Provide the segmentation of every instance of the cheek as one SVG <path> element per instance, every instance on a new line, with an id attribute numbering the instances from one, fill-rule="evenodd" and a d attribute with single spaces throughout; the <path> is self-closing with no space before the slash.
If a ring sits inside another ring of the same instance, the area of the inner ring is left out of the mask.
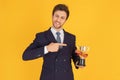
<path id="1" fill-rule="evenodd" d="M 57 19 L 53 16 L 52 19 L 53 22 Z"/>
<path id="2" fill-rule="evenodd" d="M 57 18 L 53 18 L 53 22 L 56 22 L 57 20 Z"/>
<path id="3" fill-rule="evenodd" d="M 66 23 L 65 22 L 65 20 L 61 21 L 62 24 Z"/>
<path id="4" fill-rule="evenodd" d="M 55 19 L 52 19 L 52 23 L 54 24 L 55 23 Z"/>

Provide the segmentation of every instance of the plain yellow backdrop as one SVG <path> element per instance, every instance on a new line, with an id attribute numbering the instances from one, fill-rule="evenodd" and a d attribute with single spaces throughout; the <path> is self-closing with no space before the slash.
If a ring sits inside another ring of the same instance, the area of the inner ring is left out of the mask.
<path id="1" fill-rule="evenodd" d="M 75 78 L 75 80 L 120 80 L 120 46 L 120 13 L 120 1 L 118 0 L 0 0 L 0 80 L 39 80 L 42 64 L 42 58 L 41 58 L 34 60 L 28 61 L 24 61 L 22 60 L 22 56 L 23 52 L 28 45 L 32 42 L 35 37 L 35 34 L 42 31 L 46 30 L 52 25 L 51 20 L 51 16 L 52 10 L 55 5 L 59 3 L 62 3 L 67 4 L 70 10 L 70 16 L 68 20 L 65 24 L 64 27 L 67 31 L 72 33 L 76 35 L 76 45 L 85 45 L 90 47 L 90 51 L 88 52 L 89 56 L 86 60 L 86 64 L 87 66 L 85 68 L 76 70 L 74 66 L 73 65 L 73 70 Z"/>

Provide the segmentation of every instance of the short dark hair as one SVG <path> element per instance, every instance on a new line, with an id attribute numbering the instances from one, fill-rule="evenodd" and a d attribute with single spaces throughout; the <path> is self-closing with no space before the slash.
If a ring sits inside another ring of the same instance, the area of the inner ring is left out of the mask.
<path id="1" fill-rule="evenodd" d="M 59 10 L 64 11 L 65 11 L 67 15 L 66 20 L 68 19 L 69 15 L 69 11 L 68 7 L 64 4 L 57 4 L 53 9 L 52 15 L 54 15 L 55 11 Z"/>

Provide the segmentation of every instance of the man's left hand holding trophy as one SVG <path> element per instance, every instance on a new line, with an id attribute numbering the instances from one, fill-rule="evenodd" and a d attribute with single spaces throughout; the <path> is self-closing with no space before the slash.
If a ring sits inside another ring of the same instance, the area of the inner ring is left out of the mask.
<path id="1" fill-rule="evenodd" d="M 80 46 L 80 50 L 76 50 L 75 52 L 78 56 L 79 54 L 80 60 L 76 62 L 76 66 L 80 68 L 84 68 L 86 66 L 85 61 L 85 60 L 88 56 L 89 55 L 85 52 L 87 52 L 89 48 L 86 46 Z"/>

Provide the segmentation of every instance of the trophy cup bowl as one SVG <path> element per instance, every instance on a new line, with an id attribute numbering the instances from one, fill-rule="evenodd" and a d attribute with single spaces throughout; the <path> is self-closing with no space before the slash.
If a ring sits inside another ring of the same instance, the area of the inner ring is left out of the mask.
<path id="1" fill-rule="evenodd" d="M 88 56 L 88 54 L 86 52 L 90 49 L 86 46 L 80 46 L 80 48 L 79 46 L 80 50 L 76 50 L 75 53 L 77 53 L 78 56 L 79 54 L 80 60 L 77 65 L 82 66 L 86 66 L 85 61 L 85 60 Z"/>

